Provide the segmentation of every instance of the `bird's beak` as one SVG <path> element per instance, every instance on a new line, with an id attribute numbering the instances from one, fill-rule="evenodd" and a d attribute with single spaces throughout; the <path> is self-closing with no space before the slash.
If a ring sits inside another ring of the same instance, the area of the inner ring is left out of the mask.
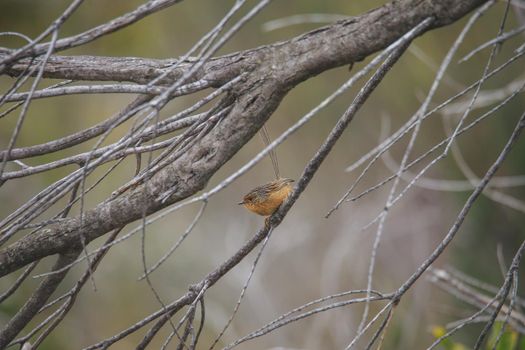
<path id="1" fill-rule="evenodd" d="M 243 201 L 241 202 L 236 203 L 239 205 L 242 205 L 246 203 Z"/>

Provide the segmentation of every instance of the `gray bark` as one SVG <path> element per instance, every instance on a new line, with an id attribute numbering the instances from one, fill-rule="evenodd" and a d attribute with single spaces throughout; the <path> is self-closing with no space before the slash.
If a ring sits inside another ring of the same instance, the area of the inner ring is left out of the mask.
<path id="1" fill-rule="evenodd" d="M 209 178 L 250 139 L 255 135 L 277 107 L 288 91 L 301 82 L 329 69 L 358 61 L 386 47 L 426 18 L 433 18 L 432 28 L 437 28 L 455 21 L 486 1 L 480 0 L 403 0 L 394 1 L 360 16 L 318 29 L 287 41 L 212 59 L 193 77 L 194 81 L 202 79 L 212 81 L 214 86 L 219 86 L 241 73 L 249 72 L 249 76 L 230 93 L 235 105 L 223 121 L 174 162 L 157 173 L 145 183 L 119 197 L 107 200 L 85 212 L 81 224 L 79 216 L 64 219 L 32 235 L 24 237 L 0 251 L 0 277 L 43 257 L 67 251 L 80 245 L 80 237 L 85 236 L 86 243 L 116 228 L 121 227 L 142 217 L 144 211 L 150 214 L 190 196 L 204 188 Z M 45 69 L 45 76 L 54 78 L 83 80 L 128 81 L 143 83 L 152 79 L 163 71 L 174 60 L 157 60 L 133 58 L 79 57 L 53 56 Z M 13 75 L 20 73 L 29 62 L 24 59 L 8 67 L 7 72 Z M 183 74 L 188 65 L 183 65 L 165 79 L 167 84 Z M 176 189 L 167 201 L 161 203 L 160 196 L 165 191 Z M 6 56 L 7 52 L 0 52 L 0 59 Z"/>

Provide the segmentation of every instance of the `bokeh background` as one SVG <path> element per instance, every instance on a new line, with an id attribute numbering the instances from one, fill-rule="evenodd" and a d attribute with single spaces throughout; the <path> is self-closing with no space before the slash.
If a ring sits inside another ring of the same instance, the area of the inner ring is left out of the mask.
<path id="1" fill-rule="evenodd" d="M 423 35 L 392 70 L 353 121 L 311 183 L 268 243 L 239 311 L 221 344 L 225 345 L 291 309 L 319 297 L 352 289 L 364 289 L 372 245 L 377 226 L 361 229 L 381 211 L 388 195 L 389 185 L 353 203 L 346 203 L 328 219 L 323 218 L 360 172 L 345 173 L 345 169 L 378 143 L 385 122 L 395 131 L 416 111 L 434 79 L 436 69 L 466 20 Z M 136 280 L 142 273 L 140 234 L 112 248 L 95 274 L 96 290 L 88 283 L 68 316 L 41 349 L 77 349 L 115 334 L 161 307 L 145 282 Z M 172 258 L 150 277 L 165 303 L 175 299 L 235 251 L 263 225 L 263 218 L 251 214 L 236 204 L 248 190 L 273 178 L 271 161 L 267 158 L 229 187 L 212 198 L 200 222 Z M 442 192 L 415 187 L 390 212 L 378 253 L 373 288 L 389 293 L 403 283 L 445 235 L 470 192 Z M 196 41 L 223 17 L 234 1 L 187 0 L 116 33 L 61 54 L 169 58 L 183 55 Z M 525 235 L 524 213 L 480 197 L 451 246 L 435 265 L 455 268 L 486 283 L 500 285 L 503 279 L 496 252 L 498 244 L 508 264 Z M 26 146 L 45 142 L 90 126 L 112 115 L 134 97 L 121 95 L 81 95 L 33 101 L 16 146 Z M 422 278 L 401 302 L 384 344 L 387 349 L 422 349 L 432 341 L 431 327 L 469 316 L 474 310 Z M 252 20 L 218 53 L 223 54 L 284 40 L 320 26 L 322 24 L 299 24 L 268 32 L 263 27 L 266 22 L 295 14 L 324 13 L 356 16 L 387 1 L 290 0 L 274 2 Z M 359 305 L 336 309 L 292 324 L 263 337 L 242 345 L 238 349 L 265 349 L 276 347 L 303 349 L 340 349 L 347 345 L 357 328 L 363 308 Z M 525 106 L 522 94 L 458 141 L 467 161 L 477 175 L 482 176 L 501 150 Z M 338 99 L 277 149 L 281 175 L 296 179 L 357 92 L 358 86 Z M 290 92 L 266 125 L 274 139 L 351 76 L 348 67 L 340 67 L 305 82 Z M 67 5 L 69 1 L 4 0 L 0 1 L 0 32 L 17 31 L 35 38 Z M 206 325 L 201 345 L 209 344 L 228 320 L 255 256 L 254 252 L 208 292 Z M 75 34 L 136 8 L 141 2 L 134 0 L 87 0 L 60 31 L 60 38 Z M 148 228 L 146 246 L 148 264 L 152 264 L 179 238 L 198 211 L 198 205 L 180 210 Z M 3 218 L 40 190 L 74 169 L 67 167 L 28 178 L 9 181 L 0 188 L 0 214 Z M 485 50 L 463 65 L 453 64 L 432 105 L 436 104 L 480 78 L 490 50 Z M 499 3 L 476 24 L 459 51 L 458 58 L 497 34 L 505 4 Z M 89 208 L 107 197 L 120 184 L 133 177 L 135 161 L 131 158 L 86 198 Z M 208 186 L 214 186 L 245 163 L 265 146 L 256 136 L 212 178 Z M 419 155 L 445 136 L 442 115 L 437 114 L 424 123 L 413 154 Z M 0 305 L 0 327 L 21 306 L 40 280 L 30 278 L 16 295 Z M 525 141 L 520 139 L 498 175 L 525 175 Z M 499 89 L 518 79 L 524 79 L 523 60 L 519 60 L 483 86 L 483 90 Z M 431 169 L 429 177 L 440 179 L 465 179 L 451 156 Z M 392 173 L 381 161 L 373 167 L 355 193 L 359 193 Z M 90 149 L 94 142 L 88 142 L 70 150 L 27 160 L 31 166 Z M 0 148 L 5 149 L 18 116 L 14 114 L 0 119 Z M 505 62 L 523 42 L 522 35 L 502 45 L 494 65 Z M 161 115 L 166 118 L 192 101 L 190 97 L 171 102 Z M 479 325 L 462 331 L 457 339 L 470 345 L 480 331 Z M 144 333 L 139 332 L 114 345 L 115 350 L 132 348 Z M 76 266 L 59 291 L 66 291 L 86 267 Z M 17 39 L 0 36 L 0 46 L 15 47 L 23 44 Z M 399 163 L 406 145 L 406 138 L 390 154 Z M 525 187 L 514 187 L 506 192 L 525 201 Z M 519 16 L 511 11 L 506 28 L 520 26 Z M 14 79 L 1 76 L 0 91 L 6 91 Z M 3 291 L 17 278 L 15 274 L 0 280 Z M 37 273 L 49 270 L 53 257 L 40 264 Z M 470 120 L 488 110 L 490 106 L 473 110 Z M 109 141 L 114 140 L 128 129 L 128 125 L 118 129 Z M 40 87 L 58 82 L 47 79 Z M 150 347 L 160 347 L 162 337 Z M 353 72 L 365 64 L 356 63 Z"/>

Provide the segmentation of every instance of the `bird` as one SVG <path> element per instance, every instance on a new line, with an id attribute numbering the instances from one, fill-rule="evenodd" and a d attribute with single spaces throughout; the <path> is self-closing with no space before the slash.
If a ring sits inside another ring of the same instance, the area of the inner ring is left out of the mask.
<path id="1" fill-rule="evenodd" d="M 242 201 L 237 204 L 242 205 L 249 210 L 259 215 L 268 217 L 274 213 L 284 201 L 285 201 L 292 191 L 292 184 L 294 180 L 287 178 L 279 178 L 275 180 L 257 187 L 252 190 L 244 196 Z"/>

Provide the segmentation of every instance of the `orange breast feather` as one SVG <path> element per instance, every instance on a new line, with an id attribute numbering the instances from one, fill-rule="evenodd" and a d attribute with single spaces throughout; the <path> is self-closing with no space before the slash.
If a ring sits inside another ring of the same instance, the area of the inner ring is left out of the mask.
<path id="1" fill-rule="evenodd" d="M 245 203 L 244 206 L 249 210 L 263 216 L 268 216 L 274 213 L 291 192 L 293 187 L 288 184 L 288 185 L 282 187 L 280 190 L 269 193 L 266 199 L 262 199 L 257 202 Z"/>

